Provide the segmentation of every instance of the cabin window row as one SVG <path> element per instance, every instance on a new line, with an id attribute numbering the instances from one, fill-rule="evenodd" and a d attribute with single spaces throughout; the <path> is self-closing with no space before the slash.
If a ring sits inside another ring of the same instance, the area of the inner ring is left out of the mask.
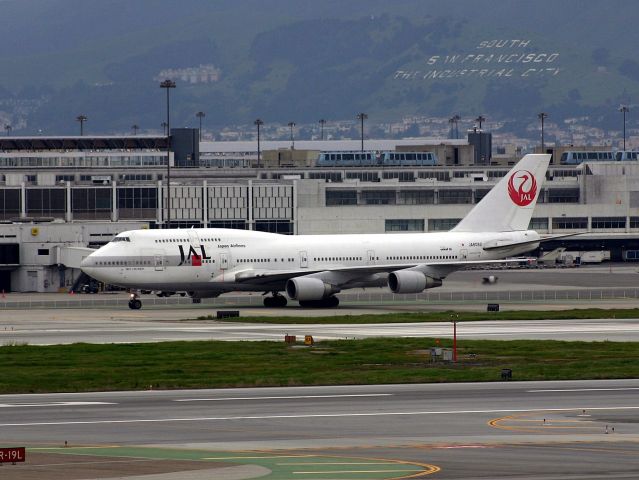
<path id="1" fill-rule="evenodd" d="M 116 261 L 97 261 L 96 264 L 100 266 L 148 266 L 153 263 L 149 260 L 118 260 Z"/>
<path id="2" fill-rule="evenodd" d="M 312 260 L 317 261 L 362 261 L 362 257 L 316 257 Z"/>
<path id="3" fill-rule="evenodd" d="M 237 262 L 240 263 L 259 263 L 278 262 L 277 258 L 273 259 L 267 258 L 259 258 L 257 259 L 238 259 Z M 288 259 L 281 258 L 280 261 L 284 263 L 287 262 L 293 262 L 296 260 L 293 258 L 286 258 Z"/>
<path id="4" fill-rule="evenodd" d="M 155 243 L 188 243 L 191 241 L 188 239 L 157 239 L 156 238 Z M 200 239 L 201 242 L 219 242 L 222 240 L 218 238 L 207 238 L 205 239 Z"/>
<path id="5" fill-rule="evenodd" d="M 387 260 L 454 260 L 458 259 L 458 256 L 450 255 L 443 255 L 439 256 L 393 256 L 387 257 Z"/>

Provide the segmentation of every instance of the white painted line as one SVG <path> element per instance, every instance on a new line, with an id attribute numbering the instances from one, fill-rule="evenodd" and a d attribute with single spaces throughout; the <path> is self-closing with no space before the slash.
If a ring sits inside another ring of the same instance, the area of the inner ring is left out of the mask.
<path id="1" fill-rule="evenodd" d="M 12 408 L 35 407 L 41 407 L 64 406 L 80 406 L 103 405 L 116 405 L 116 403 L 110 402 L 51 402 L 47 403 L 34 403 L 22 404 L 18 403 L 10 404 L 0 404 L 0 408 Z"/>
<path id="2" fill-rule="evenodd" d="M 232 401 L 255 400 L 268 400 L 291 399 L 312 399 L 335 398 L 362 397 L 381 397 L 392 396 L 395 394 L 385 393 L 381 393 L 379 394 L 345 394 L 323 395 L 310 395 L 288 396 L 272 396 L 250 397 L 238 397 L 216 398 L 205 398 L 183 399 L 177 399 L 172 401 L 179 402 L 194 402 L 217 401 Z"/>
<path id="3" fill-rule="evenodd" d="M 585 392 L 596 391 L 594 392 L 603 391 L 628 391 L 639 390 L 639 387 L 620 387 L 618 388 L 587 388 L 565 389 L 547 389 L 527 390 L 527 393 L 543 393 L 566 392 Z"/>
<path id="4" fill-rule="evenodd" d="M 639 406 L 595 407 L 581 405 L 576 407 L 564 408 L 541 408 L 519 409 L 471 410 L 437 411 L 393 412 L 326 414 L 308 414 L 274 415 L 237 416 L 219 417 L 197 417 L 114 420 L 59 421 L 55 422 L 1 423 L 0 427 L 25 426 L 70 425 L 126 424 L 145 423 L 164 423 L 187 422 L 221 421 L 256 420 L 281 419 L 297 419 L 365 417 L 405 416 L 468 414 L 494 414 L 515 413 L 580 411 L 584 409 L 594 411 L 610 411 L 639 410 Z"/>

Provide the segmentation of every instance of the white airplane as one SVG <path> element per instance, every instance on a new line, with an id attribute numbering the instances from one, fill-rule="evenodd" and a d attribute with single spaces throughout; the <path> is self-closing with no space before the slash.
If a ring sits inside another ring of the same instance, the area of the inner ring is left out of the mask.
<path id="1" fill-rule="evenodd" d="M 130 309 L 139 309 L 142 305 L 137 292 L 141 290 L 161 291 L 162 296 L 185 290 L 193 298 L 211 298 L 230 291 L 244 291 L 273 292 L 263 300 L 266 307 L 284 307 L 288 300 L 279 292 L 284 292 L 303 307 L 335 307 L 340 303 L 335 293 L 352 288 L 388 286 L 393 293 L 419 293 L 426 289 L 440 286 L 444 278 L 453 271 L 475 264 L 502 263 L 504 259 L 535 249 L 543 239 L 528 227 L 550 159 L 548 154 L 529 154 L 517 163 L 473 209 L 450 232 L 400 234 L 287 235 L 232 229 L 191 229 L 135 230 L 118 234 L 113 240 L 84 259 L 80 267 L 88 275 L 103 282 L 131 289 Z"/>

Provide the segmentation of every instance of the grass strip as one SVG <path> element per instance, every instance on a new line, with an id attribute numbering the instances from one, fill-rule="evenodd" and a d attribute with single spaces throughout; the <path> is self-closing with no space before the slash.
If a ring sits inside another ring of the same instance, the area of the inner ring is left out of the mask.
<path id="1" fill-rule="evenodd" d="M 316 317 L 275 316 L 271 317 L 232 317 L 219 320 L 213 315 L 202 316 L 184 321 L 199 320 L 203 321 L 212 320 L 228 322 L 283 324 L 357 324 L 431 322 L 449 321 L 453 318 L 460 321 L 515 320 L 554 320 L 577 319 L 634 319 L 639 318 L 639 309 L 610 309 L 584 308 L 552 311 L 542 310 L 518 310 L 494 312 L 476 312 L 447 310 L 439 312 L 422 312 L 352 315 L 343 315 Z"/>
<path id="2" fill-rule="evenodd" d="M 0 361 L 4 373 L 0 379 L 0 393 L 72 392 L 118 390 L 276 386 L 444 382 L 498 381 L 502 367 L 513 369 L 513 380 L 536 380 L 630 378 L 639 378 L 639 342 L 591 342 L 462 340 L 459 350 L 459 362 L 455 364 L 431 363 L 426 351 L 436 340 L 425 338 L 380 338 L 359 340 L 321 341 L 312 347 L 272 342 L 229 342 L 221 341 L 173 342 L 117 345 L 83 344 L 44 346 L 10 345 L 0 347 Z M 440 346 L 451 347 L 451 341 L 443 338 Z"/>

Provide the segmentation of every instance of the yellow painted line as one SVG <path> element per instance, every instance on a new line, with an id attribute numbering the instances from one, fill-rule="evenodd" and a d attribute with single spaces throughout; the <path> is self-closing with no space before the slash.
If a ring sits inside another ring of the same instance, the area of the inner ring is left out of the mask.
<path id="1" fill-rule="evenodd" d="M 290 463 L 278 463 L 275 465 L 282 466 L 303 466 L 326 465 L 387 465 L 390 463 L 376 462 L 292 462 Z"/>
<path id="2" fill-rule="evenodd" d="M 415 469 L 384 469 L 380 470 L 331 470 L 309 471 L 295 471 L 291 473 L 296 474 L 302 475 L 306 474 L 314 475 L 323 474 L 343 474 L 366 473 L 389 473 L 410 472 L 414 472 Z"/>
<path id="3" fill-rule="evenodd" d="M 546 423 L 543 423 L 544 418 L 538 419 L 522 418 L 527 414 L 509 415 L 493 419 L 487 422 L 490 427 L 510 431 L 525 433 L 539 433 L 545 430 L 572 430 L 576 429 L 587 430 L 592 430 L 598 427 L 594 424 L 598 423 L 590 420 L 572 420 L 550 419 L 546 418 Z M 587 426 L 551 425 L 554 423 L 576 423 L 580 424 L 587 423 L 592 424 Z M 530 423 L 535 423 L 538 425 L 530 425 Z M 520 426 L 519 423 L 524 424 Z"/>

